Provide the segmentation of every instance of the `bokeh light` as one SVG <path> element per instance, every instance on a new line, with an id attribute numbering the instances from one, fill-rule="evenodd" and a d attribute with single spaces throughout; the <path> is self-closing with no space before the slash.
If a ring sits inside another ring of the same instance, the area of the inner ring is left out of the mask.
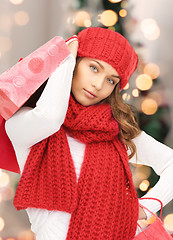
<path id="1" fill-rule="evenodd" d="M 112 3 L 117 3 L 123 1 L 121 0 L 108 0 Z"/>
<path id="2" fill-rule="evenodd" d="M 24 0 L 9 0 L 12 4 L 17 5 L 22 4 Z"/>
<path id="3" fill-rule="evenodd" d="M 30 230 L 27 230 L 20 232 L 17 239 L 20 240 L 34 240 L 34 235 L 33 234 Z"/>
<path id="4" fill-rule="evenodd" d="M 155 114 L 158 108 L 158 104 L 157 103 L 154 99 L 148 98 L 146 98 L 146 100 L 145 98 L 141 104 L 141 110 L 147 115 L 151 115 Z"/>
<path id="5" fill-rule="evenodd" d="M 129 88 L 129 83 L 127 83 L 123 89 L 124 90 L 130 89 Z"/>
<path id="6" fill-rule="evenodd" d="M 157 214 L 155 213 L 154 215 L 150 217 L 147 221 L 144 222 L 148 225 L 149 225 L 153 223 L 154 223 L 157 218 Z"/>
<path id="7" fill-rule="evenodd" d="M 150 184 L 148 180 L 144 180 L 140 183 L 139 188 L 141 191 L 147 191 L 148 188 Z"/>
<path id="8" fill-rule="evenodd" d="M 158 106 L 161 105 L 162 101 L 162 98 L 159 92 L 155 91 L 151 92 L 147 95 L 148 98 L 152 98 L 153 99 L 157 102 Z"/>
<path id="9" fill-rule="evenodd" d="M 85 28 L 86 27 L 90 27 L 92 24 L 91 20 L 87 19 L 84 21 Z"/>
<path id="10" fill-rule="evenodd" d="M 14 196 L 14 189 L 11 187 L 4 187 L 6 188 L 2 189 L 1 193 L 2 197 L 2 200 L 5 201 L 11 200 Z"/>
<path id="11" fill-rule="evenodd" d="M 29 20 L 29 16 L 27 12 L 25 11 L 19 11 L 15 13 L 14 18 L 15 23 L 20 26 L 24 26 L 28 24 Z"/>
<path id="12" fill-rule="evenodd" d="M 139 97 L 139 90 L 137 89 L 133 89 L 132 94 L 134 97 Z"/>
<path id="13" fill-rule="evenodd" d="M 130 94 L 126 93 L 125 92 L 122 96 L 122 97 L 124 101 L 129 101 L 130 99 Z"/>
<path id="14" fill-rule="evenodd" d="M 0 217 L 0 232 L 4 229 L 5 225 L 5 223 L 3 219 L 3 218 Z"/>
<path id="15" fill-rule="evenodd" d="M 160 69 L 158 65 L 153 63 L 148 63 L 150 64 L 146 64 L 143 71 L 144 71 L 145 74 L 149 75 L 152 79 L 156 79 L 160 74 Z"/>
<path id="16" fill-rule="evenodd" d="M 122 1 L 121 4 L 122 9 L 123 8 L 127 8 L 128 6 L 128 2 L 126 1 Z"/>
<path id="17" fill-rule="evenodd" d="M 3 172 L 2 173 L 0 177 L 0 187 L 4 187 L 8 185 L 10 180 L 9 177 L 9 175 L 7 173 Z"/>
<path id="18" fill-rule="evenodd" d="M 144 19 L 141 23 L 141 29 L 146 39 L 151 40 L 156 40 L 160 35 L 160 29 L 157 23 L 154 19 L 150 18 L 146 18 L 148 19 Z"/>
<path id="19" fill-rule="evenodd" d="M 173 214 L 168 214 L 164 219 L 163 221 L 165 228 L 169 231 L 173 232 Z"/>
<path id="20" fill-rule="evenodd" d="M 4 36 L 0 36 L 0 52 L 5 52 L 9 51 L 12 47 L 12 42 L 10 38 Z"/>
<path id="21" fill-rule="evenodd" d="M 119 12 L 119 15 L 122 17 L 126 17 L 127 15 L 127 11 L 125 9 L 121 9 Z"/>
<path id="22" fill-rule="evenodd" d="M 91 18 L 90 14 L 86 11 L 77 11 L 74 15 L 73 20 L 74 18 L 74 22 L 77 26 L 82 27 L 86 27 L 86 24 L 88 27 L 89 22 L 91 25 Z"/>
<path id="23" fill-rule="evenodd" d="M 136 84 L 137 88 L 143 91 L 149 90 L 152 86 L 153 84 L 153 82 L 150 76 L 146 74 L 140 74 L 136 79 Z"/>
<path id="24" fill-rule="evenodd" d="M 99 19 L 97 20 L 103 24 L 103 25 L 108 27 L 111 26 L 115 25 L 118 20 L 118 16 L 117 13 L 111 10 L 106 10 L 101 13 L 103 14 L 98 15 Z"/>
<path id="25" fill-rule="evenodd" d="M 137 164 L 135 170 L 134 169 L 133 179 L 135 187 L 138 188 L 140 183 L 144 180 L 145 180 L 151 175 L 151 171 L 150 167 L 142 165 Z"/>

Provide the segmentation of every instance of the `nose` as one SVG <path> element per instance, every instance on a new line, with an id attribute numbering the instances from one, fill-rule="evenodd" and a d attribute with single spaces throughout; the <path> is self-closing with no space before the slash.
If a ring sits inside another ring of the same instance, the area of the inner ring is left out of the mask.
<path id="1" fill-rule="evenodd" d="M 104 79 L 99 78 L 96 78 L 92 79 L 91 83 L 92 87 L 96 88 L 97 91 L 98 89 L 98 91 L 102 89 L 104 81 Z"/>

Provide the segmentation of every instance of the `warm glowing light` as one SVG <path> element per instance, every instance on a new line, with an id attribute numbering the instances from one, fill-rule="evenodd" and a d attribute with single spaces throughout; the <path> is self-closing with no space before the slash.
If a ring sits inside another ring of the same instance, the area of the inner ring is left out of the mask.
<path id="1" fill-rule="evenodd" d="M 148 75 L 153 79 L 156 79 L 160 74 L 160 69 L 158 65 L 153 63 L 148 63 L 150 64 L 146 64 L 146 66 L 144 68 L 144 73 Z"/>
<path id="2" fill-rule="evenodd" d="M 2 192 L 2 200 L 6 201 L 11 200 L 14 196 L 14 189 L 11 187 L 7 187 L 3 189 Z"/>
<path id="3" fill-rule="evenodd" d="M 128 2 L 126 1 L 122 1 L 121 4 L 122 9 L 123 8 L 127 8 L 128 6 Z"/>
<path id="4" fill-rule="evenodd" d="M 28 240 L 33 240 L 34 239 L 34 235 L 33 234 L 30 230 L 28 230 L 20 232 L 17 239 L 20 240 L 25 240 L 23 239 Z"/>
<path id="5" fill-rule="evenodd" d="M 157 103 L 159 106 L 162 102 L 162 98 L 161 95 L 157 92 L 152 92 L 148 94 L 147 97 L 150 98 L 154 99 Z"/>
<path id="6" fill-rule="evenodd" d="M 151 174 L 151 169 L 149 167 L 142 165 L 140 167 L 136 167 L 135 172 L 135 178 L 138 179 L 139 183 L 144 180 L 148 178 Z"/>
<path id="7" fill-rule="evenodd" d="M 122 89 L 125 90 L 129 89 L 129 83 L 127 83 L 125 87 Z"/>
<path id="8" fill-rule="evenodd" d="M 16 240 L 13 238 L 6 238 L 6 240 Z"/>
<path id="9" fill-rule="evenodd" d="M 147 115 L 154 115 L 152 114 L 156 113 L 157 109 L 158 109 L 158 105 L 156 101 L 154 99 L 148 98 L 144 100 L 143 101 L 141 104 L 141 108 L 143 112 Z"/>
<path id="10" fill-rule="evenodd" d="M 134 89 L 132 92 L 132 95 L 135 97 L 139 97 L 139 90 L 138 89 Z"/>
<path id="11" fill-rule="evenodd" d="M 9 51 L 12 47 L 12 42 L 10 38 L 6 37 L 0 36 L 0 52 L 5 52 Z"/>
<path id="12" fill-rule="evenodd" d="M 129 101 L 130 99 L 130 94 L 124 93 L 122 96 L 123 100 L 125 101 Z"/>
<path id="13" fill-rule="evenodd" d="M 2 202 L 2 194 L 0 192 L 0 202 Z"/>
<path id="14" fill-rule="evenodd" d="M 146 221 L 144 222 L 148 225 L 149 225 L 153 223 L 154 223 L 157 218 L 156 219 L 157 214 L 155 213 L 156 214 L 152 216 Z"/>
<path id="15" fill-rule="evenodd" d="M 74 16 L 73 19 L 74 17 L 74 22 L 77 26 L 84 27 L 90 23 L 91 23 L 91 19 L 90 14 L 86 11 L 77 11 Z"/>
<path id="16" fill-rule="evenodd" d="M 108 0 L 112 3 L 117 3 L 123 1 L 121 0 Z"/>
<path id="17" fill-rule="evenodd" d="M 0 169 L 0 178 L 2 174 L 2 169 Z"/>
<path id="18" fill-rule="evenodd" d="M 141 29 L 144 34 L 145 37 L 149 40 L 156 40 L 160 35 L 160 29 L 157 23 L 154 19 L 150 18 L 146 19 L 144 19 L 141 24 Z"/>
<path id="19" fill-rule="evenodd" d="M 150 184 L 148 180 L 144 180 L 140 183 L 139 188 L 141 191 L 147 191 L 148 188 Z"/>
<path id="20" fill-rule="evenodd" d="M 106 10 L 101 14 L 97 16 L 99 16 L 99 20 L 98 21 L 102 23 L 104 25 L 108 27 L 111 26 L 115 25 L 118 20 L 118 16 L 117 13 L 113 12 L 115 11 L 110 10 Z"/>
<path id="21" fill-rule="evenodd" d="M 90 27 L 92 24 L 90 19 L 86 19 L 84 22 L 85 27 Z"/>
<path id="22" fill-rule="evenodd" d="M 173 214 L 168 214 L 164 219 L 163 224 L 164 222 L 164 225 L 167 230 L 172 232 L 173 230 Z"/>
<path id="23" fill-rule="evenodd" d="M 4 220 L 0 217 L 0 232 L 4 229 L 5 225 L 5 224 Z"/>
<path id="24" fill-rule="evenodd" d="M 125 9 L 121 9 L 119 12 L 119 15 L 122 17 L 126 17 L 127 15 L 127 11 Z"/>
<path id="25" fill-rule="evenodd" d="M 0 177 L 0 187 L 4 187 L 8 185 L 10 180 L 9 177 L 9 175 L 7 173 L 3 172 L 2 173 Z"/>
<path id="26" fill-rule="evenodd" d="M 25 11 L 19 11 L 17 12 L 16 12 L 14 16 L 14 20 L 16 24 L 22 26 L 26 25 L 29 21 L 29 16 L 27 12 Z"/>
<path id="27" fill-rule="evenodd" d="M 24 3 L 23 2 L 23 0 L 10 0 L 11 3 L 17 5 Z"/>
<path id="28" fill-rule="evenodd" d="M 137 88 L 143 91 L 145 91 L 151 88 L 153 84 L 153 82 L 150 76 L 146 74 L 140 74 L 136 79 L 136 84 Z"/>

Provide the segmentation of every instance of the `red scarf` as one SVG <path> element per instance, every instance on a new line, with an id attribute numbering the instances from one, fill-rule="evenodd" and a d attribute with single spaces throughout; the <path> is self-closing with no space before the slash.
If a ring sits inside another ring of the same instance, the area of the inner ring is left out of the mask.
<path id="1" fill-rule="evenodd" d="M 88 240 L 92 239 L 105 240 L 113 239 L 120 240 L 132 240 L 135 234 L 138 216 L 138 201 L 132 178 L 125 146 L 120 142 L 118 137 L 119 127 L 112 115 L 110 105 L 103 104 L 85 107 L 77 103 L 71 96 L 68 110 L 65 121 L 60 130 L 48 138 L 33 146 L 29 155 L 15 195 L 14 204 L 17 209 L 25 209 L 30 207 L 64 211 L 68 212 L 72 214 L 67 236 L 66 240 Z M 85 154 L 78 182 L 76 180 L 76 174 L 67 139 L 66 132 L 75 138 L 86 144 Z"/>

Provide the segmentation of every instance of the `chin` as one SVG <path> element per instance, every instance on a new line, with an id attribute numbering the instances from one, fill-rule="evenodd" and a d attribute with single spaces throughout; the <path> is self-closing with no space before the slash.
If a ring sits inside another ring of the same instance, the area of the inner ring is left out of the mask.
<path id="1" fill-rule="evenodd" d="M 100 102 L 96 101 L 93 101 L 88 99 L 83 95 L 77 95 L 73 93 L 72 94 L 72 95 L 78 103 L 85 107 L 92 106 L 93 105 L 95 105 Z"/>

